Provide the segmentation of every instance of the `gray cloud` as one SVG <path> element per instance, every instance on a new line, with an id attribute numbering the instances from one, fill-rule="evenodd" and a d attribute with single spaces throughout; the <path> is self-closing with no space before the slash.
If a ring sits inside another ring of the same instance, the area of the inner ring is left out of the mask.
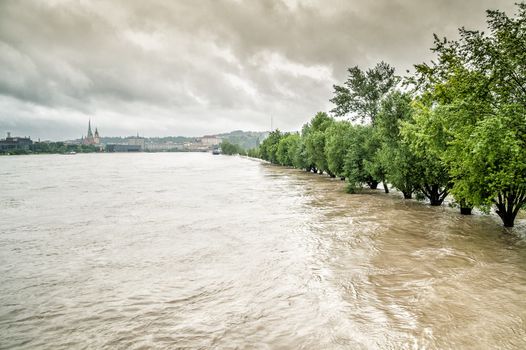
<path id="1" fill-rule="evenodd" d="M 271 113 L 277 126 L 285 130 L 297 129 L 317 111 L 329 109 L 333 83 L 344 80 L 346 67 L 356 65 L 369 68 L 381 59 L 395 65 L 400 73 L 414 64 L 431 58 L 432 33 L 454 37 L 459 26 L 484 29 L 485 9 L 494 8 L 513 11 L 513 0 L 426 1 L 418 0 L 347 1 L 341 0 L 263 0 L 259 1 L 227 0 L 142 1 L 138 0 L 102 1 L 59 0 L 39 1 L 2 0 L 0 4 L 0 132 L 10 130 L 17 134 L 56 139 L 78 137 L 84 131 L 87 118 L 91 117 L 104 135 L 126 135 L 138 131 L 147 135 L 195 135 L 240 129 L 267 130 Z"/>

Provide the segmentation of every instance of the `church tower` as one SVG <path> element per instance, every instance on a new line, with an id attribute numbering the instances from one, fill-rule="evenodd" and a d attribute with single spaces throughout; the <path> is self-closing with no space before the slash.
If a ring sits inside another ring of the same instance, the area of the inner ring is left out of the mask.
<path id="1" fill-rule="evenodd" d="M 94 143 L 98 145 L 99 143 L 100 145 L 100 137 L 98 131 L 97 127 L 96 129 L 95 127 L 94 139 Z"/>
<path id="2" fill-rule="evenodd" d="M 88 132 L 86 138 L 84 138 L 83 143 L 84 144 L 89 145 L 93 145 L 94 143 L 94 138 L 91 127 L 91 121 L 89 118 L 88 128 Z"/>
<path id="3" fill-rule="evenodd" d="M 93 136 L 91 128 L 91 120 L 89 120 L 88 128 L 88 132 L 87 136 L 88 138 L 92 138 Z"/>

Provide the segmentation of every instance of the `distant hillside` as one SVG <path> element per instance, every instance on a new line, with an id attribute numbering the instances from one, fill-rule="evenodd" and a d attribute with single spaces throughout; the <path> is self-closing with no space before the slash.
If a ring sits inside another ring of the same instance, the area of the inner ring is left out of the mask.
<path id="1" fill-rule="evenodd" d="M 228 133 L 218 134 L 217 136 L 241 147 L 245 149 L 249 149 L 253 148 L 257 146 L 268 136 L 268 132 L 258 132 L 237 130 Z"/>

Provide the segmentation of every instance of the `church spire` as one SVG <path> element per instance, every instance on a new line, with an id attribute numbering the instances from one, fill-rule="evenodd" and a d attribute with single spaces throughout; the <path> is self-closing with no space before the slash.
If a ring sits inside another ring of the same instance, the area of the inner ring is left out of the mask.
<path id="1" fill-rule="evenodd" d="M 88 137 L 93 137 L 93 134 L 91 128 L 91 119 L 89 119 L 88 130 L 88 131 L 87 137 L 90 138 Z"/>

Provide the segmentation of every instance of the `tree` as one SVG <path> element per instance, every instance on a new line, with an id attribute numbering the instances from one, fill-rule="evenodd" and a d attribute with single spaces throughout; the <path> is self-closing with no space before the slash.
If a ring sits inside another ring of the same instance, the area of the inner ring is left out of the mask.
<path id="1" fill-rule="evenodd" d="M 401 132 L 403 136 L 403 141 L 409 145 L 411 151 L 416 157 L 416 161 L 419 165 L 419 178 L 417 184 L 418 190 L 422 192 L 429 200 L 432 206 L 440 206 L 448 194 L 451 186 L 451 179 L 449 175 L 447 167 L 442 159 L 446 146 L 446 132 L 440 118 L 440 114 L 434 109 L 421 103 L 414 103 L 414 111 L 411 121 L 403 122 Z"/>
<path id="2" fill-rule="evenodd" d="M 326 139 L 325 150 L 328 168 L 330 172 L 337 176 L 345 178 L 345 171 L 344 167 L 345 163 L 345 156 L 353 141 L 352 136 L 352 124 L 347 121 L 336 121 L 329 126 L 326 130 Z"/>
<path id="3" fill-rule="evenodd" d="M 277 155 L 277 151 L 279 143 L 283 135 L 278 129 L 269 133 L 268 137 L 262 142 L 259 148 L 260 152 L 261 158 L 270 162 L 274 164 L 278 164 Z"/>
<path id="4" fill-rule="evenodd" d="M 311 121 L 309 125 L 304 129 L 305 147 L 306 145 L 307 156 L 310 161 L 320 173 L 327 172 L 330 176 L 335 177 L 329 170 L 325 153 L 325 130 L 335 121 L 324 112 L 319 112 Z"/>
<path id="5" fill-rule="evenodd" d="M 374 67 L 364 72 L 357 66 L 348 69 L 349 75 L 343 86 L 334 85 L 334 96 L 331 100 L 336 106 L 332 111 L 337 116 L 342 116 L 349 115 L 353 121 L 369 122 L 375 127 L 377 115 L 380 109 L 381 102 L 390 91 L 396 86 L 400 79 L 395 73 L 395 69 L 385 62 L 380 62 Z M 367 141 L 367 152 L 359 152 L 358 148 L 355 149 L 355 156 L 367 154 L 368 158 L 358 160 L 354 169 L 357 173 L 366 172 L 368 176 L 375 179 L 371 184 L 375 189 L 377 185 L 376 181 L 383 181 L 385 192 L 388 193 L 388 186 L 385 180 L 386 170 L 380 161 L 380 155 L 376 153 L 380 148 L 380 141 L 375 133 L 372 133 Z"/>
<path id="6" fill-rule="evenodd" d="M 227 140 L 222 140 L 221 145 L 220 143 L 221 152 L 222 154 L 229 155 L 241 154 L 245 152 L 244 151 L 239 145 L 235 144 L 232 143 Z"/>
<path id="7" fill-rule="evenodd" d="M 489 203 L 493 203 L 505 226 L 511 227 L 520 208 L 524 206 L 526 200 L 525 143 L 526 134 L 524 130 L 526 109 L 526 3 L 517 4 L 518 11 L 516 17 L 509 17 L 501 11 L 487 11 L 489 33 L 460 29 L 460 39 L 456 41 L 440 40 L 436 35 L 434 51 L 439 55 L 435 63 L 417 65 L 416 85 L 422 93 L 422 98 L 441 106 L 434 115 L 441 118 L 443 127 L 449 138 L 444 158 L 449 168 L 453 181 L 452 194 L 473 205 L 487 207 Z"/>
<path id="8" fill-rule="evenodd" d="M 487 116 L 468 129 L 469 133 L 458 133 L 452 142 L 448 154 L 448 158 L 454 183 L 452 191 L 458 197 L 465 198 L 471 203 L 483 208 L 489 208 L 492 204 L 496 206 L 496 211 L 506 227 L 513 227 L 516 216 L 526 202 L 526 110 L 521 106 L 514 105 L 506 109 L 501 108 L 498 114 Z"/>
<path id="9" fill-rule="evenodd" d="M 293 166 L 299 169 L 303 169 L 309 172 L 313 170 L 314 165 L 308 160 L 306 147 L 305 145 L 304 138 L 297 134 L 297 144 L 293 145 L 290 150 L 292 158 Z"/>
<path id="10" fill-rule="evenodd" d="M 382 99 L 399 82 L 399 77 L 395 76 L 395 69 L 385 62 L 380 62 L 375 67 L 364 72 L 357 66 L 348 69 L 349 76 L 342 86 L 334 85 L 334 96 L 330 101 L 337 106 L 331 111 L 337 116 L 345 116 L 349 114 L 353 120 L 370 121 L 374 126 L 376 116 L 379 110 Z"/>
<path id="11" fill-rule="evenodd" d="M 277 153 L 276 154 L 277 160 L 280 165 L 289 166 L 293 166 L 294 153 L 297 141 L 299 136 L 296 134 L 285 133 L 278 143 Z"/>
<path id="12" fill-rule="evenodd" d="M 377 117 L 377 122 L 375 130 L 381 143 L 380 149 L 377 154 L 377 161 L 385 169 L 387 181 L 403 193 L 404 198 L 408 199 L 412 198 L 413 192 L 417 189 L 420 177 L 421 170 L 416 157 L 407 143 L 403 141 L 400 132 L 401 122 L 411 120 L 413 112 L 411 105 L 412 101 L 410 94 L 397 91 L 392 91 L 382 102 L 380 110 Z"/>
<path id="13" fill-rule="evenodd" d="M 370 142 L 373 138 L 373 130 L 372 126 L 354 125 L 351 129 L 349 134 L 352 141 L 349 148 L 346 153 L 344 164 L 345 175 L 349 183 L 349 191 L 352 192 L 366 183 L 371 189 L 376 189 L 380 180 L 371 173 L 369 167 L 367 167 L 367 162 L 373 158 L 377 150 L 375 142 Z"/>

